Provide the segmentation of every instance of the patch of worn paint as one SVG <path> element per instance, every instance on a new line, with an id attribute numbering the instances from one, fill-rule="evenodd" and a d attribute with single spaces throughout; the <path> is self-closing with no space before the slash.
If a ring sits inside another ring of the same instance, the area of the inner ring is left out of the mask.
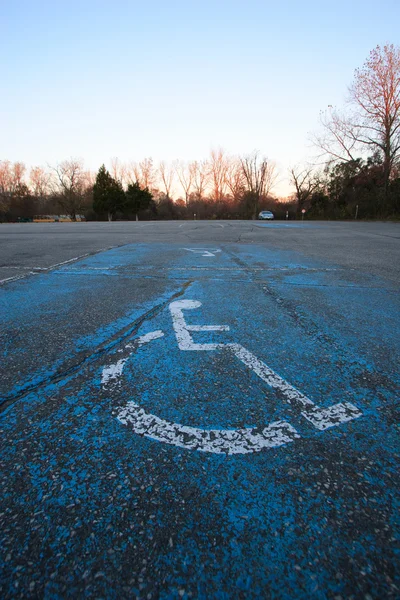
<path id="1" fill-rule="evenodd" d="M 116 382 L 121 375 L 125 364 L 128 360 L 129 356 L 128 357 L 121 359 L 114 363 L 103 368 L 101 379 L 102 385 L 106 385 L 111 381 Z M 125 345 L 125 349 L 130 349 L 134 350 L 145 344 L 164 336 L 162 331 L 158 330 L 144 335 L 139 337 L 135 340 L 129 344 Z"/>

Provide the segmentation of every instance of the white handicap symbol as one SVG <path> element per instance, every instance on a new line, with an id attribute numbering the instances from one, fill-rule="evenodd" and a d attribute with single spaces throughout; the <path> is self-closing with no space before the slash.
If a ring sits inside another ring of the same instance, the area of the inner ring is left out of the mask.
<path id="1" fill-rule="evenodd" d="M 118 410 L 117 418 L 122 423 L 128 426 L 136 433 L 158 441 L 189 449 L 216 453 L 241 454 L 261 451 L 265 448 L 277 447 L 291 442 L 301 437 L 294 427 L 286 421 L 275 421 L 264 427 L 232 429 L 206 429 L 191 427 L 165 420 L 147 412 L 131 400 L 124 408 Z M 338 403 L 322 409 L 313 402 L 240 344 L 232 343 L 213 343 L 199 344 L 194 342 L 191 334 L 196 332 L 229 331 L 229 325 L 188 325 L 185 320 L 183 311 L 202 307 L 201 302 L 193 300 L 178 300 L 169 305 L 174 330 L 180 351 L 210 351 L 221 350 L 231 353 L 250 369 L 271 388 L 279 390 L 287 403 L 298 409 L 301 415 L 320 431 L 360 417 L 362 413 L 357 407 L 348 402 Z M 115 384 L 122 373 L 123 368 L 128 358 L 124 358 L 112 365 L 103 369 L 102 382 L 104 386 Z M 147 343 L 164 336 L 163 331 L 155 331 L 140 337 L 126 346 L 133 351 Z"/>

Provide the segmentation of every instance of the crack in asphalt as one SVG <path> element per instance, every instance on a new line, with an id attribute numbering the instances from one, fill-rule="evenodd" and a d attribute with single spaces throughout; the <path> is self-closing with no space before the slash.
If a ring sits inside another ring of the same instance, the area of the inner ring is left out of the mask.
<path id="1" fill-rule="evenodd" d="M 105 354 L 109 352 L 133 335 L 140 329 L 144 322 L 158 315 L 170 302 L 184 294 L 193 281 L 189 280 L 184 283 L 178 292 L 174 293 L 166 300 L 152 308 L 138 318 L 132 323 L 119 331 L 89 354 L 85 353 L 83 357 L 77 360 L 74 356 L 75 362 L 69 367 L 60 369 L 50 375 L 43 377 L 40 381 L 30 384 L 26 384 L 16 392 L 0 398 L 0 413 L 4 412 L 7 408 L 29 393 L 36 391 L 41 388 L 50 384 L 56 383 L 67 377 L 76 373 L 88 364 L 94 362 Z"/>
<path id="2" fill-rule="evenodd" d="M 232 279 L 221 276 L 212 275 L 201 277 L 196 277 L 196 281 L 223 281 L 229 283 L 262 283 L 266 285 L 279 285 L 314 288 L 332 288 L 336 289 L 341 288 L 355 290 L 378 290 L 398 294 L 398 290 L 393 288 L 378 286 L 355 284 L 338 284 L 330 283 L 326 284 L 308 283 L 299 283 L 287 281 L 277 281 L 265 280 L 256 275 L 257 271 L 261 271 L 261 269 L 254 269 L 253 273 L 247 273 L 248 278 L 236 278 Z M 92 277 L 108 276 L 129 279 L 141 279 L 172 280 L 176 281 L 187 280 L 186 276 L 172 275 L 169 273 L 151 274 L 139 273 L 139 274 L 123 272 L 113 272 L 113 270 L 105 268 L 97 270 L 93 269 L 91 273 L 85 272 L 85 276 Z M 65 272 L 54 273 L 58 276 L 80 275 L 83 273 L 78 270 L 69 270 Z M 180 269 L 182 270 L 202 272 L 209 269 L 198 267 L 200 268 L 194 268 Z M 320 272 L 329 271 L 328 269 L 302 269 L 306 272 Z M 279 270 L 266 269 L 262 271 L 269 271 L 275 273 Z M 167 271 L 167 269 L 159 269 L 161 271 Z M 243 271 L 242 269 L 236 271 L 239 273 Z M 279 272 L 286 271 L 282 268 Z M 172 268 L 167 268 L 170 270 L 175 270 Z"/>
<path id="3" fill-rule="evenodd" d="M 319 326 L 310 318 L 298 311 L 291 301 L 281 297 L 273 288 L 274 284 L 254 278 L 253 283 L 257 284 L 263 293 L 271 298 L 280 308 L 284 310 L 290 319 L 303 330 L 304 335 L 319 342 L 326 348 L 340 350 L 343 361 L 348 365 L 356 365 L 360 368 L 360 365 L 344 347 L 340 343 L 334 335 L 325 333 L 327 332 L 320 331 Z M 231 256 L 232 260 L 250 274 L 254 274 L 251 267 L 238 257 L 231 250 L 225 249 L 226 252 Z M 371 374 L 377 374 L 379 377 L 379 371 L 366 365 L 362 365 L 363 370 Z M 387 381 L 387 388 L 391 387 Z"/>

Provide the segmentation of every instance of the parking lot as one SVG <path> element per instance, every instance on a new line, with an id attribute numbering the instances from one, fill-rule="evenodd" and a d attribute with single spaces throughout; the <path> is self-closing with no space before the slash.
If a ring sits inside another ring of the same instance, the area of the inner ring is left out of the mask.
<path id="1" fill-rule="evenodd" d="M 2 507 L 0 521 L 2 554 L 1 597 L 188 598 L 395 598 L 399 595 L 397 535 L 398 440 L 396 410 L 399 396 L 400 320 L 400 225 L 387 223 L 177 221 L 133 223 L 71 223 L 0 225 L 1 454 Z"/>

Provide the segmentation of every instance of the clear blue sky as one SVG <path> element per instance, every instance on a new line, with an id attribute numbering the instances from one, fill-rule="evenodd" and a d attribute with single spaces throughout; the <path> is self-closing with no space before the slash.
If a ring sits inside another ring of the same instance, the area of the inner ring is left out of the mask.
<path id="1" fill-rule="evenodd" d="M 72 157 L 83 157 L 88 168 L 94 169 L 114 156 L 124 161 L 151 156 L 156 160 L 206 158 L 211 147 L 221 146 L 233 153 L 244 153 L 257 149 L 278 162 L 283 179 L 289 165 L 302 162 L 312 155 L 307 133 L 318 126 L 319 111 L 330 105 L 343 105 L 356 66 L 361 66 L 374 46 L 388 42 L 400 44 L 400 0 L 331 0 L 283 0 L 274 3 L 267 0 L 129 1 L 60 0 L 42 1 L 0 0 L 0 20 L 1 28 L 0 159 L 21 160 L 30 165 L 44 165 Z M 280 190 L 284 193 L 288 190 L 283 183 Z"/>

